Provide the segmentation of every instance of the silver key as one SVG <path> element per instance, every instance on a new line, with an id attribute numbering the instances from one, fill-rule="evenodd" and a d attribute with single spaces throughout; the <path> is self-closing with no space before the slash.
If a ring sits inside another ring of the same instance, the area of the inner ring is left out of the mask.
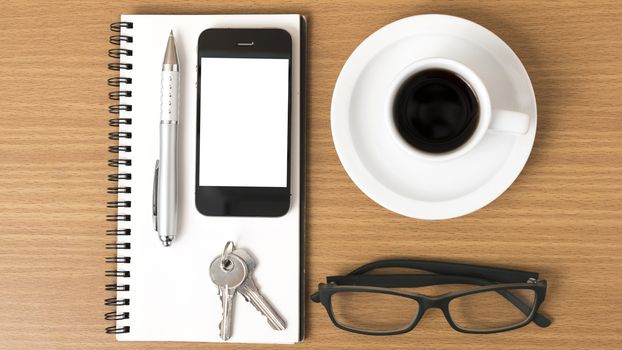
<path id="1" fill-rule="evenodd" d="M 244 260 L 237 256 L 232 254 L 227 254 L 223 263 L 223 256 L 220 256 L 213 260 L 210 266 L 210 276 L 212 280 L 218 287 L 222 305 L 222 319 L 219 325 L 220 336 L 223 340 L 227 340 L 231 337 L 231 333 L 233 313 L 232 306 L 236 292 L 239 287 L 248 277 L 248 269 Z"/>
<path id="2" fill-rule="evenodd" d="M 248 274 L 245 281 L 237 288 L 237 292 L 244 296 L 245 300 L 251 303 L 260 313 L 266 317 L 271 327 L 276 330 L 284 330 L 286 327 L 286 323 L 267 300 L 260 293 L 254 281 L 253 272 L 256 266 L 256 261 L 247 251 L 238 248 L 233 251 L 232 255 L 238 256 L 244 260 L 248 269 Z"/>

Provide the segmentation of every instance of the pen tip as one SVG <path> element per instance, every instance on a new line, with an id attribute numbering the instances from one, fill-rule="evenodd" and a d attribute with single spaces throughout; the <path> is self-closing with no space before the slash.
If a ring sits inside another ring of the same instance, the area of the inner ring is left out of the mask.
<path id="1" fill-rule="evenodd" d="M 173 37 L 171 36 L 173 36 L 173 32 L 171 29 L 169 36 Z"/>
<path id="2" fill-rule="evenodd" d="M 174 38 L 173 36 L 172 29 L 168 38 L 163 64 L 165 64 L 178 65 L 179 63 L 177 55 L 177 51 Z"/>
<path id="3" fill-rule="evenodd" d="M 164 237 L 166 238 L 161 238 L 162 245 L 166 247 L 171 246 L 173 239 L 172 237 Z"/>

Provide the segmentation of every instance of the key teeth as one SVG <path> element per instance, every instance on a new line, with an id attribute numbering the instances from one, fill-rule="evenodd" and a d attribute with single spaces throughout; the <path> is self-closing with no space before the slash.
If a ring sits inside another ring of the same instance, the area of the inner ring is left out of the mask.
<path id="1" fill-rule="evenodd" d="M 222 321 L 219 325 L 220 329 L 220 336 L 222 340 L 226 341 L 230 339 L 231 337 L 231 332 L 229 331 L 228 333 L 223 331 L 222 328 Z"/>
<path id="2" fill-rule="evenodd" d="M 248 283 L 243 284 L 238 291 L 241 295 L 242 294 L 246 301 L 253 305 L 258 312 L 265 318 L 272 329 L 277 330 L 283 330 L 287 328 L 286 323 L 270 303 L 260 292 L 253 280 L 249 280 Z M 265 305 L 278 320 L 274 321 L 266 314 L 260 309 L 259 302 Z M 250 295 L 254 295 L 257 300 L 254 303 Z"/>
<path id="3" fill-rule="evenodd" d="M 229 335 L 224 334 L 221 330 L 220 335 L 221 339 L 225 341 L 229 340 L 232 337 Z M 221 323 L 222 325 L 222 322 Z"/>
<path id="4" fill-rule="evenodd" d="M 285 321 L 283 321 L 283 325 L 281 326 L 277 324 L 273 325 L 272 328 L 279 331 L 285 330 L 287 327 L 287 325 Z"/>
<path id="5" fill-rule="evenodd" d="M 257 311 L 261 313 L 263 317 L 267 320 L 268 324 L 270 325 L 272 329 L 277 330 L 284 330 L 286 327 L 284 320 L 283 323 L 283 327 L 282 327 L 278 324 L 273 322 L 270 318 L 262 313 L 260 308 L 255 304 L 250 302 L 250 300 L 246 300 L 254 306 Z"/>
<path id="6" fill-rule="evenodd" d="M 231 338 L 231 324 L 227 325 L 225 321 L 227 313 L 227 308 L 229 311 L 229 318 L 231 318 L 233 297 L 227 298 L 227 294 L 221 289 L 219 289 L 219 294 L 221 302 L 222 308 L 222 312 L 221 321 L 219 324 L 219 335 L 222 340 L 226 341 Z M 228 299 L 226 303 L 225 304 L 225 299 Z M 228 291 L 231 292 L 231 290 Z"/>

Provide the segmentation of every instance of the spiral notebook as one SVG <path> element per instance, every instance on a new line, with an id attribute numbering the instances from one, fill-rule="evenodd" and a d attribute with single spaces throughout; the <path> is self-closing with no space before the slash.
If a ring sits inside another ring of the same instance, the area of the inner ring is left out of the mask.
<path id="1" fill-rule="evenodd" d="M 110 57 L 118 59 L 108 65 L 116 74 L 107 81 L 111 88 L 110 125 L 115 128 L 108 137 L 115 142 L 108 149 L 115 156 L 108 163 L 116 171 L 109 175 L 109 192 L 118 198 L 110 199 L 108 221 L 117 223 L 115 227 L 109 227 L 107 233 L 112 240 L 107 246 L 112 254 L 106 260 L 109 266 L 105 274 L 112 279 L 106 287 L 111 296 L 104 303 L 112 309 L 104 317 L 112 324 L 105 330 L 121 341 L 193 341 L 220 342 L 218 327 L 221 317 L 221 304 L 216 288 L 209 276 L 209 264 L 221 252 L 227 241 L 232 240 L 239 247 L 249 249 L 257 259 L 254 277 L 261 291 L 287 322 L 287 329 L 280 331 L 273 330 L 255 308 L 238 295 L 234 304 L 233 332 L 229 342 L 256 343 L 294 343 L 302 340 L 304 327 L 304 146 L 304 93 L 305 21 L 301 15 L 123 15 L 120 22 L 111 24 Z M 291 34 L 293 49 L 292 68 L 291 209 L 284 217 L 275 218 L 206 217 L 197 212 L 194 203 L 196 114 L 196 53 L 198 35 L 207 28 L 283 28 Z M 179 214 L 178 235 L 172 247 L 163 247 L 153 228 L 151 205 L 154 164 L 158 157 L 160 98 L 160 72 L 168 34 L 173 29 L 180 58 L 181 78 L 179 169 Z"/>

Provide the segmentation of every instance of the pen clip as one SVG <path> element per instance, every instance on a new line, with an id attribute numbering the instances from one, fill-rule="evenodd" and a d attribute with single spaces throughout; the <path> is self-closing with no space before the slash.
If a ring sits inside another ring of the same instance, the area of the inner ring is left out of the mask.
<path id="1" fill-rule="evenodd" d="M 159 160 L 156 160 L 154 172 L 153 190 L 152 197 L 152 210 L 153 222 L 154 228 L 157 233 L 158 230 L 157 222 L 158 208 L 158 189 L 159 167 Z"/>

